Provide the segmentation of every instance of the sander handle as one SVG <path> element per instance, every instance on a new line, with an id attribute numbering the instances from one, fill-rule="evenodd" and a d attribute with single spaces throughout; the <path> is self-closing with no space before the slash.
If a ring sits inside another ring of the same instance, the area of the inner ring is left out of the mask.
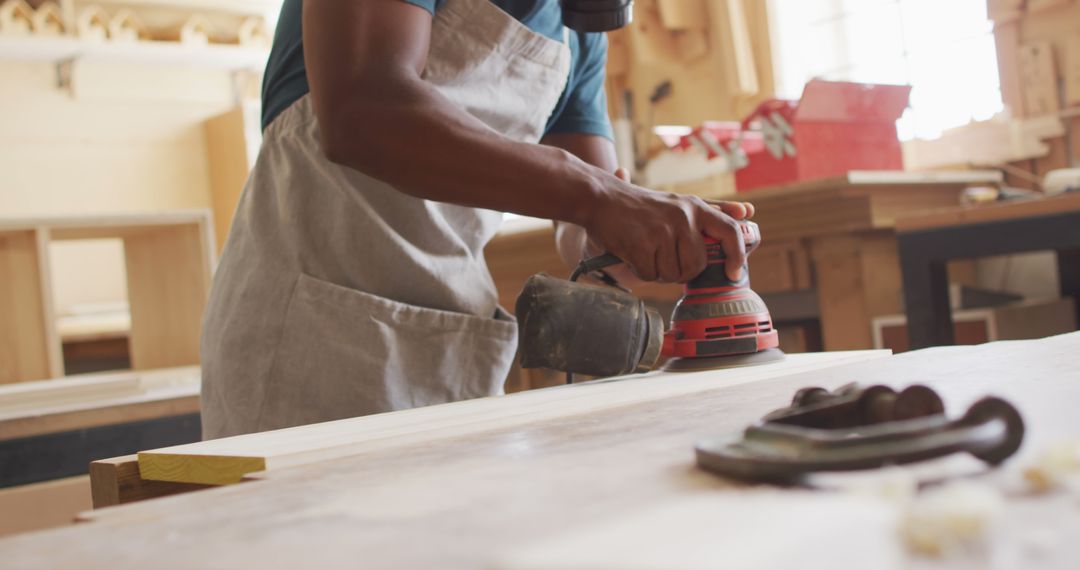
<path id="1" fill-rule="evenodd" d="M 605 268 L 623 263 L 622 259 L 614 254 L 610 253 L 605 253 L 600 255 L 582 260 L 575 269 L 571 275 L 569 280 L 575 283 L 581 275 L 600 271 Z M 617 282 L 604 272 L 601 280 L 610 285 L 618 286 Z"/>
<path id="2" fill-rule="evenodd" d="M 605 253 L 600 255 L 582 260 L 572 273 L 569 280 L 575 282 L 583 275 L 600 271 L 599 279 L 609 285 L 625 290 L 618 282 L 602 270 L 608 267 L 620 264 L 624 262 L 621 258 L 611 253 Z M 750 253 L 761 243 L 761 233 L 757 224 L 749 220 L 741 220 L 737 222 L 743 235 L 746 254 Z M 719 244 L 719 240 L 704 235 L 705 246 Z M 720 253 L 721 259 L 724 254 Z"/>

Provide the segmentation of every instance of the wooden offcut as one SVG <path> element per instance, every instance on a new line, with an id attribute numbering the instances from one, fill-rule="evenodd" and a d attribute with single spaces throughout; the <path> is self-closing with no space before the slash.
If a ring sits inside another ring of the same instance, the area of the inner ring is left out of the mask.
<path id="1" fill-rule="evenodd" d="M 94 461 L 90 464 L 89 471 L 90 486 L 93 508 L 97 509 L 159 497 L 199 490 L 208 486 L 202 485 L 146 480 L 140 476 L 138 461 L 135 455 Z"/>

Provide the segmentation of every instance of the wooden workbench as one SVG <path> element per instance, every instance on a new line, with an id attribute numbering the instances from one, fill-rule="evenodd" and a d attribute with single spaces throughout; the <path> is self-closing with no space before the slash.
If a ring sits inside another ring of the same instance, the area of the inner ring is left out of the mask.
<path id="1" fill-rule="evenodd" d="M 292 456 L 292 465 L 253 474 L 254 481 L 96 511 L 85 525 L 0 540 L 0 560 L 12 568 L 370 567 L 375 568 L 629 568 L 655 567 L 816 568 L 981 568 L 993 565 L 983 553 L 936 561 L 903 559 L 895 524 L 901 507 L 862 493 L 740 486 L 695 469 L 691 445 L 703 436 L 734 431 L 787 402 L 797 388 L 813 384 L 833 388 L 853 380 L 899 386 L 923 381 L 940 391 L 952 415 L 988 392 L 1009 399 L 1024 414 L 1028 430 L 1021 452 L 999 470 L 986 473 L 980 464 L 964 457 L 876 474 L 887 479 L 901 472 L 933 478 L 957 476 L 995 488 L 1005 488 L 1049 441 L 1080 437 L 1074 406 L 1080 399 L 1080 333 L 1047 339 L 917 351 L 891 357 L 876 353 L 797 355 L 780 368 L 758 367 L 688 375 L 659 374 L 625 380 L 543 390 L 279 431 L 281 449 L 266 448 L 270 434 L 203 443 L 205 451 Z M 1067 538 L 1080 532 L 1075 498 L 1067 495 L 1030 496 L 1010 490 L 993 544 L 1019 557 L 1014 567 L 1075 568 L 1080 562 L 1080 546 Z M 851 479 L 834 476 L 814 484 L 845 488 Z M 320 450 L 305 460 L 296 453 L 306 445 Z M 1039 548 L 1030 552 L 1024 538 L 1037 535 Z M 160 452 L 193 456 L 196 448 Z"/>
<path id="2" fill-rule="evenodd" d="M 874 317 L 902 312 L 902 287 L 895 232 L 896 219 L 905 215 L 958 205 L 964 190 L 971 186 L 1000 184 L 1001 174 L 993 171 L 913 172 L 853 172 L 843 176 L 747 192 L 739 197 L 753 202 L 757 209 L 756 219 L 765 239 L 756 257 L 764 260 L 777 248 L 789 252 L 804 252 L 806 262 L 791 256 L 792 264 L 808 263 L 817 295 L 825 350 L 867 349 L 873 347 L 872 322 Z M 761 281 L 768 276 L 753 273 L 758 259 L 751 258 L 751 274 L 756 288 L 760 282 L 767 292 L 771 285 Z M 804 283 L 792 280 L 791 287 L 802 287 Z"/>
<path id="3" fill-rule="evenodd" d="M 948 297 L 945 266 L 948 260 L 1052 249 L 1056 255 L 1060 295 L 1074 298 L 1075 322 L 1080 323 L 1080 193 L 1074 192 L 1058 196 L 1034 198 L 967 207 L 957 207 L 901 219 L 898 223 L 900 256 L 903 272 L 906 310 L 910 345 L 915 348 L 953 344 L 953 325 Z"/>
<path id="4" fill-rule="evenodd" d="M 738 195 L 736 199 L 753 201 L 757 209 L 755 219 L 762 229 L 763 243 L 750 259 L 752 288 L 762 295 L 816 290 L 819 311 L 808 311 L 819 316 L 825 350 L 872 349 L 872 318 L 902 312 L 902 288 L 895 233 L 897 217 L 958 205 L 964 190 L 970 186 L 999 184 L 1003 176 L 997 171 L 914 172 L 854 171 L 843 176 L 756 190 Z M 511 223 L 487 246 L 486 255 L 504 307 L 511 307 L 527 277 L 542 270 L 562 277 L 570 272 L 555 251 L 553 231 L 549 222 L 535 223 Z M 682 294 L 678 286 L 653 285 L 634 291 L 637 296 L 672 302 Z"/>

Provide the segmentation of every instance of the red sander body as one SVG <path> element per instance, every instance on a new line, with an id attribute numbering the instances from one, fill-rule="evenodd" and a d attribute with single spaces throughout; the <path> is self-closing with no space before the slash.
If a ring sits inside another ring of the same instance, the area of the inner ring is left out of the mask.
<path id="1" fill-rule="evenodd" d="M 663 322 L 657 311 L 627 292 L 614 287 L 602 287 L 574 282 L 581 274 L 599 274 L 603 280 L 602 269 L 622 262 L 619 258 L 609 254 L 583 261 L 568 281 L 540 274 L 531 277 L 517 300 L 516 311 L 519 324 L 519 348 L 522 368 L 541 367 L 593 376 L 611 376 L 654 369 L 663 356 L 667 359 L 663 369 L 670 371 L 692 371 L 764 363 L 782 358 L 777 332 L 765 303 L 750 287 L 748 266 L 744 266 L 741 278 L 735 282 L 727 277 L 724 253 L 718 241 L 706 237 L 707 268 L 685 286 L 685 295 L 678 301 L 671 319 L 671 328 L 665 332 Z M 759 245 L 762 236 L 756 223 L 741 220 L 740 225 L 748 255 Z"/>
<path id="2" fill-rule="evenodd" d="M 719 241 L 706 237 L 707 267 L 701 274 L 686 284 L 683 297 L 678 301 L 671 319 L 671 329 L 665 333 L 661 354 L 671 359 L 664 368 L 670 370 L 694 370 L 757 363 L 774 360 L 782 356 L 778 350 L 779 338 L 766 305 L 759 295 L 750 288 L 749 273 L 745 265 L 742 277 L 739 281 L 732 281 L 726 274 L 725 257 Z M 760 229 L 754 222 L 740 222 L 747 256 L 761 243 Z M 731 355 L 762 355 L 755 358 L 730 359 Z"/>

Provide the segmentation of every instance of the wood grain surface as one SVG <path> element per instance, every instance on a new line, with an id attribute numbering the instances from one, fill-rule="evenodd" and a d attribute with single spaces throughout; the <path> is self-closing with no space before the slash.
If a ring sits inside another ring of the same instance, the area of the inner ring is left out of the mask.
<path id="1" fill-rule="evenodd" d="M 396 447 L 407 443 L 426 442 L 544 420 L 551 421 L 574 414 L 589 413 L 627 405 L 767 379 L 859 360 L 884 357 L 888 351 L 792 354 L 781 361 L 761 366 L 683 374 L 651 373 L 646 375 L 453 403 L 227 438 L 139 452 L 139 467 L 143 479 L 202 484 L 229 484 L 238 482 L 248 473 L 325 461 L 375 449 Z"/>
<path id="2" fill-rule="evenodd" d="M 897 232 L 909 232 L 953 226 L 991 222 L 1040 216 L 1048 216 L 1080 211 L 1080 193 L 1070 193 L 1057 196 L 1043 198 L 992 203 L 987 205 L 950 208 L 897 219 Z"/>
<path id="3" fill-rule="evenodd" d="M 1080 438 L 1076 401 L 1080 400 L 1080 333 L 1038 340 L 924 350 L 748 383 L 718 384 L 709 389 L 550 417 L 543 416 L 444 437 L 418 438 L 396 446 L 359 450 L 352 456 L 263 474 L 264 480 L 105 509 L 93 524 L 0 540 L 0 559 L 11 568 L 314 568 L 489 568 L 525 558 L 544 544 L 566 545 L 575 534 L 630 527 L 622 540 L 596 545 L 589 567 L 616 567 L 626 557 L 618 550 L 671 547 L 684 534 L 666 532 L 634 534 L 636 520 L 649 525 L 654 513 L 677 513 L 687 504 L 715 505 L 711 520 L 750 537 L 768 537 L 756 548 L 739 548 L 742 558 L 716 551 L 708 567 L 773 568 L 771 561 L 796 560 L 804 552 L 808 569 L 815 566 L 812 551 L 802 552 L 807 527 L 833 544 L 858 522 L 847 494 L 829 496 L 835 491 L 780 490 L 739 485 L 695 469 L 692 444 L 702 437 L 735 431 L 789 401 L 795 389 L 813 384 L 831 388 L 853 381 L 901 386 L 921 381 L 940 391 L 951 414 L 958 414 L 977 398 L 991 393 L 1009 399 L 1024 414 L 1028 432 L 1019 454 L 999 470 L 987 473 L 978 463 L 965 463 L 964 479 L 992 484 L 1009 480 L 1051 441 Z M 1080 563 L 1080 522 L 1074 496 L 1009 493 L 993 548 L 1013 548 L 1005 566 L 977 553 L 938 560 L 889 558 L 899 554 L 892 525 L 867 522 L 870 535 L 843 542 L 857 562 L 837 563 L 836 568 L 1076 568 Z M 669 548 L 666 568 L 693 567 L 693 554 L 714 538 L 699 533 L 688 549 Z M 768 501 L 774 494 L 781 505 L 762 510 L 737 508 L 736 501 Z M 1024 546 L 1033 533 L 1041 537 L 1038 550 Z M 816 525 L 794 524 L 810 518 Z"/>

